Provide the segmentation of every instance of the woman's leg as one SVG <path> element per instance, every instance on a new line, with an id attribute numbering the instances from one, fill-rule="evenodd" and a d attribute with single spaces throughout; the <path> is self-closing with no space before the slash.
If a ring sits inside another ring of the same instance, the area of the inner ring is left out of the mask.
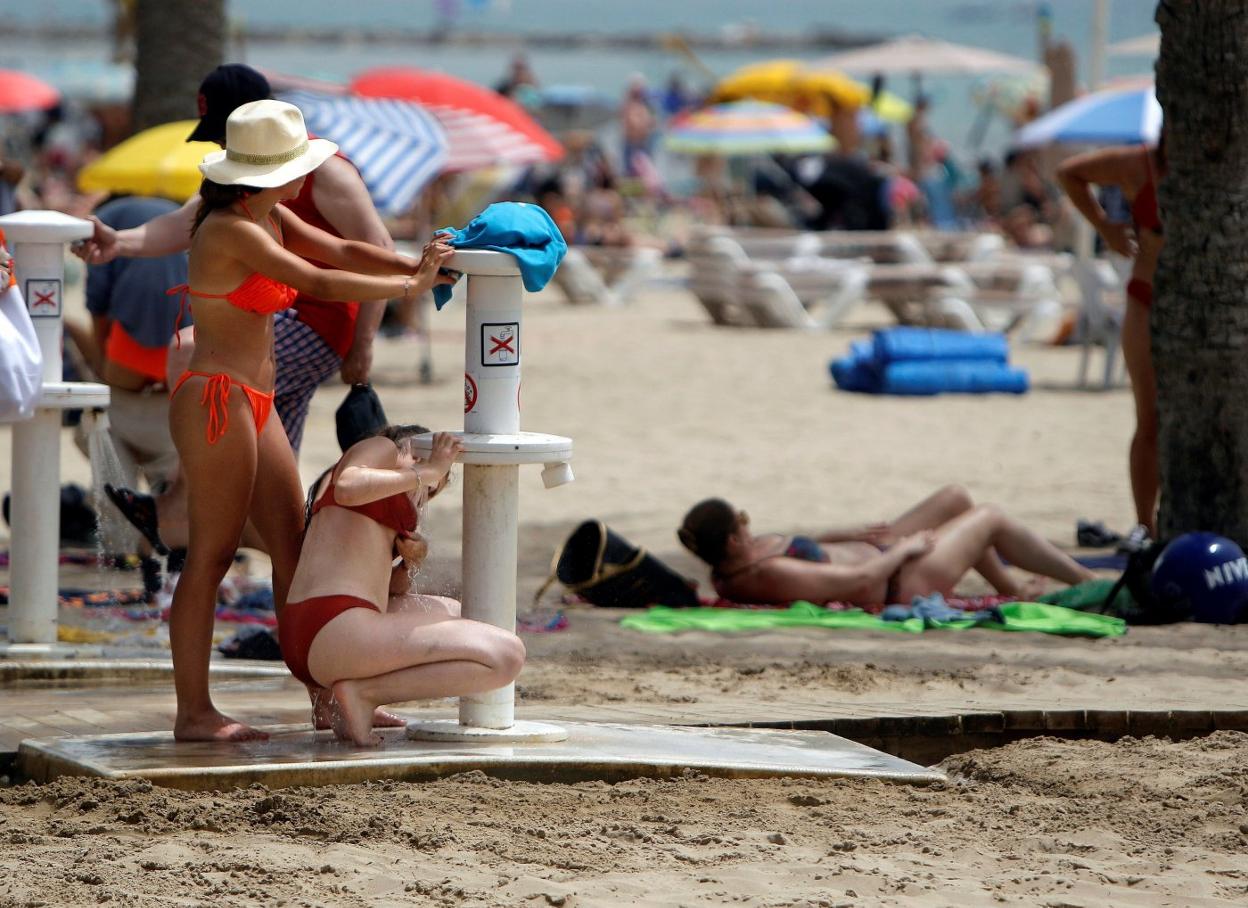
<path id="1" fill-rule="evenodd" d="M 378 613 L 362 608 L 347 610 L 326 624 L 313 640 L 308 655 L 309 672 L 320 682 L 331 686 L 339 709 L 334 721 L 336 734 L 362 745 L 380 743 L 370 729 L 374 708 L 385 704 L 482 692 L 502 687 L 514 680 L 524 663 L 525 646 L 515 634 L 482 622 L 448 616 L 446 608 L 434 602 L 427 609 L 414 602 L 397 613 Z"/>
<path id="2" fill-rule="evenodd" d="M 178 711 L 174 731 L 177 740 L 250 740 L 268 736 L 218 712 L 210 700 L 208 668 L 218 586 L 231 565 L 247 515 L 254 482 L 256 462 L 256 440 L 250 409 L 242 392 L 232 388 L 227 405 L 228 429 L 214 445 L 206 442 L 208 410 L 199 402 L 207 379 L 194 377 L 174 396 L 170 406 L 171 431 L 181 459 L 188 490 L 189 537 L 188 556 L 173 597 L 170 621 L 170 633 Z"/>
<path id="3" fill-rule="evenodd" d="M 1138 523 L 1146 527 L 1151 537 L 1156 538 L 1156 512 L 1159 494 L 1158 435 L 1155 373 L 1152 361 L 1148 306 L 1129 296 L 1121 334 L 1124 359 L 1130 379 L 1136 412 L 1136 427 L 1130 446 L 1129 463 L 1132 492 Z"/>
<path id="4" fill-rule="evenodd" d="M 960 515 L 969 511 L 975 506 L 969 492 L 961 485 L 949 485 L 942 488 L 893 521 L 891 525 L 894 536 L 901 537 L 926 530 L 936 530 Z M 973 567 L 995 590 L 1013 589 L 1015 584 L 1007 569 L 994 549 L 990 547 Z"/>
<path id="5" fill-rule="evenodd" d="M 998 507 L 981 505 L 958 517 L 937 531 L 937 541 L 930 552 L 903 565 L 899 572 L 897 593 L 900 601 L 907 601 L 914 596 L 939 592 L 948 596 L 968 570 L 980 563 L 989 547 L 997 549 L 1013 564 L 1025 570 L 1071 584 L 1093 579 L 1093 574 L 1033 531 L 1003 513 Z M 1016 595 L 1019 587 L 1011 581 L 995 588 L 1004 595 Z"/>
<path id="6" fill-rule="evenodd" d="M 249 517 L 272 562 L 272 578 L 275 608 L 279 616 L 284 607 L 299 555 L 304 523 L 304 505 L 303 492 L 296 462 L 281 423 L 273 413 L 267 421 L 258 439 L 257 448 L 256 481 L 250 503 Z"/>

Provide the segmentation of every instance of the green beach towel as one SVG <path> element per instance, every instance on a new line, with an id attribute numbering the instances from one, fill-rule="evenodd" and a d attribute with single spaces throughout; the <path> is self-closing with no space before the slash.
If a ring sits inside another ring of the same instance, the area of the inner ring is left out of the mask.
<path id="1" fill-rule="evenodd" d="M 858 609 L 830 611 L 807 601 L 799 601 L 782 610 L 742 610 L 718 608 L 673 608 L 655 605 L 642 613 L 627 616 L 620 621 L 622 627 L 648 633 L 672 633 L 687 630 L 701 630 L 727 633 L 789 627 L 824 627 L 834 629 L 863 629 L 919 633 L 933 626 L 917 618 L 900 621 L 887 621 Z M 1037 632 L 1070 636 L 1113 637 L 1126 634 L 1126 623 L 1119 618 L 1082 612 L 1058 606 L 1032 602 L 1014 602 L 1000 605 L 997 609 L 1003 621 L 956 620 L 935 625 L 938 629 L 959 630 L 982 628 L 997 630 Z"/>

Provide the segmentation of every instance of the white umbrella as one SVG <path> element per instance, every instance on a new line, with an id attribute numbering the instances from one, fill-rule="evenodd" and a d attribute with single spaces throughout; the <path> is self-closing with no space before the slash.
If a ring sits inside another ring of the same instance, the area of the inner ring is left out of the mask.
<path id="1" fill-rule="evenodd" d="M 1028 124 L 1016 133 L 1013 144 L 1019 148 L 1034 147 L 1057 143 L 1074 144 L 1154 144 L 1158 139 L 1162 122 L 1162 110 L 1156 99 L 1153 87 L 1139 89 L 1103 91 L 1083 96 L 1058 107 Z"/>
<path id="2" fill-rule="evenodd" d="M 1137 37 L 1117 42 L 1108 46 L 1107 51 L 1111 56 L 1155 56 L 1159 53 L 1160 45 L 1160 33 Z"/>
<path id="3" fill-rule="evenodd" d="M 1041 65 L 1031 60 L 976 47 L 956 44 L 914 35 L 836 54 L 821 59 L 812 64 L 812 68 L 826 68 L 866 75 L 878 73 L 938 73 L 972 75 L 988 73 L 1010 73 L 1031 74 L 1043 69 Z"/>

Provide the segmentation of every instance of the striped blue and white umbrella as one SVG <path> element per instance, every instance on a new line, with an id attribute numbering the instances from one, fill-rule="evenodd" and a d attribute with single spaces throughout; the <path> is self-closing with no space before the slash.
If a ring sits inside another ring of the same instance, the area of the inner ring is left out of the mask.
<path id="1" fill-rule="evenodd" d="M 358 169 L 379 212 L 388 215 L 398 215 L 408 210 L 421 190 L 443 170 L 447 153 L 447 137 L 438 120 L 418 105 L 402 100 L 321 94 L 305 91 L 289 91 L 281 94 L 282 99 L 300 108 L 311 133 L 335 142 Z"/>
<path id="2" fill-rule="evenodd" d="M 1055 143 L 1101 145 L 1126 144 L 1155 144 L 1159 137 L 1162 121 L 1162 111 L 1152 86 L 1144 88 L 1108 90 L 1086 95 L 1061 105 L 1018 130 L 1013 144 L 1021 148 L 1036 147 Z"/>

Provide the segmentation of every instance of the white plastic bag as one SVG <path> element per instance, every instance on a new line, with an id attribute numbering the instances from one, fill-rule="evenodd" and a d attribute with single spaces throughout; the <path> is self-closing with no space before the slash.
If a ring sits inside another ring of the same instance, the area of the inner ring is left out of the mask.
<path id="1" fill-rule="evenodd" d="M 0 422 L 11 422 L 30 418 L 41 395 L 42 369 L 41 349 L 23 297 L 18 288 L 13 286 L 0 293 Z"/>

